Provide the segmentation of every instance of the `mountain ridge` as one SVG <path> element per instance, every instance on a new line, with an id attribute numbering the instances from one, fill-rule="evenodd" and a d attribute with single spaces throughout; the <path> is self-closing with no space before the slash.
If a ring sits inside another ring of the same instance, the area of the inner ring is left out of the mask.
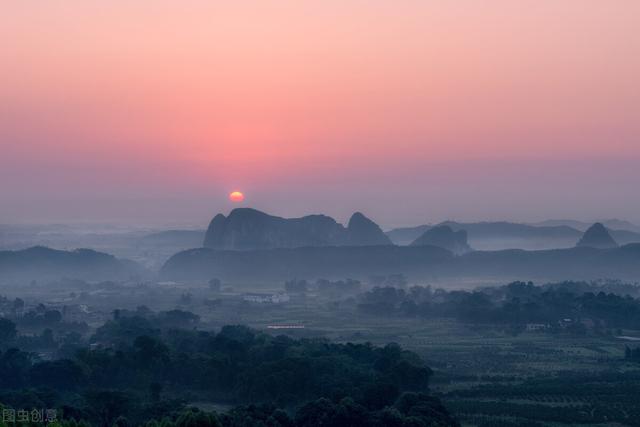
<path id="1" fill-rule="evenodd" d="M 351 247 L 347 246 L 286 248 L 248 251 L 215 250 L 204 248 L 177 253 L 166 262 L 159 275 L 170 280 L 202 280 L 217 276 L 223 280 L 252 280 L 262 282 L 288 280 L 294 277 L 311 279 L 316 278 L 366 278 L 376 274 L 404 274 L 413 280 L 426 280 L 431 281 L 473 278 L 483 280 L 528 280 L 539 279 L 552 280 L 579 279 L 592 280 L 604 278 L 637 280 L 640 275 L 640 244 L 632 244 L 610 249 L 602 249 L 582 247 L 576 248 L 530 251 L 516 249 L 496 251 L 474 251 L 457 257 L 447 250 L 433 246 L 403 246 L 387 245 Z"/>
<path id="2" fill-rule="evenodd" d="M 227 217 L 219 213 L 212 219 L 206 232 L 203 247 L 214 249 L 231 250 L 249 250 L 302 247 L 307 246 L 357 246 L 381 244 L 392 244 L 377 224 L 359 212 L 353 213 L 346 228 L 329 216 L 318 214 L 305 216 L 297 218 L 286 218 L 270 215 L 264 212 L 250 208 L 238 208 L 231 211 Z"/>
<path id="3" fill-rule="evenodd" d="M 471 251 L 472 249 L 469 245 L 467 239 L 467 232 L 464 230 L 455 231 L 450 227 L 446 225 L 431 227 L 409 245 L 412 246 L 419 246 L 430 245 L 444 248 L 457 255 L 460 255 Z"/>
<path id="4" fill-rule="evenodd" d="M 98 280 L 128 279 L 134 276 L 145 275 L 143 267 L 132 261 L 117 258 L 112 255 L 90 249 L 77 249 L 70 251 L 54 249 L 42 246 L 35 246 L 30 248 L 19 250 L 0 251 L 0 278 L 9 279 L 26 278 L 30 280 L 39 279 L 47 279 L 69 277 L 77 279 Z"/>

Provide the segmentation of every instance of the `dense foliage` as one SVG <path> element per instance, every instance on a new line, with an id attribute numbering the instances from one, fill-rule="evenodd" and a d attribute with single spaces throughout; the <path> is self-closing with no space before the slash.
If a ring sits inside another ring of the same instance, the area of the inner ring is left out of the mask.
<path id="1" fill-rule="evenodd" d="M 631 361 L 636 362 L 640 362 L 640 347 L 630 348 L 632 347 L 626 346 L 625 349 L 625 359 Z"/>
<path id="2" fill-rule="evenodd" d="M 634 286 L 619 285 L 627 294 L 618 294 L 595 291 L 593 286 L 580 282 L 568 282 L 535 287 L 532 283 L 515 282 L 505 286 L 488 288 L 472 291 L 455 291 L 433 290 L 429 287 L 416 286 L 407 289 L 388 287 L 377 287 L 361 296 L 358 309 L 366 312 L 379 315 L 396 315 L 422 317 L 453 317 L 461 321 L 477 323 L 501 323 L 518 324 L 538 322 L 556 326 L 558 322 L 567 319 L 593 322 L 595 327 L 599 327 L 640 329 L 640 300 L 627 293 L 638 293 L 638 288 Z"/>
<path id="3" fill-rule="evenodd" d="M 101 393 L 90 398 L 101 410 L 92 412 L 95 416 L 92 422 L 83 419 L 78 422 L 74 418 L 58 420 L 47 425 L 65 427 L 83 427 L 93 425 L 120 427 L 139 425 L 147 427 L 360 427 L 364 426 L 379 427 L 438 427 L 455 426 L 459 425 L 450 418 L 445 407 L 436 399 L 423 393 L 405 393 L 392 405 L 379 410 L 371 410 L 349 398 L 341 399 L 338 403 L 324 397 L 310 402 L 289 413 L 270 404 L 239 406 L 223 413 L 206 412 L 194 407 L 190 407 L 174 411 L 155 417 L 152 411 L 147 411 L 145 418 L 131 419 L 121 415 L 116 417 L 112 409 L 123 409 L 127 404 L 123 395 L 116 397 Z M 117 403 L 108 407 L 101 404 L 104 400 Z M 8 424 L 0 422 L 0 427 Z M 25 425 L 38 425 L 37 422 Z"/>
<path id="4" fill-rule="evenodd" d="M 93 425 L 111 426 L 120 415 L 138 424 L 155 418 L 163 425 L 267 425 L 271 426 L 374 425 L 449 425 L 454 424 L 437 400 L 425 394 L 431 371 L 416 355 L 392 344 L 380 348 L 367 344 L 337 344 L 324 340 L 294 339 L 284 336 L 275 337 L 241 326 L 225 326 L 218 333 L 184 329 L 166 329 L 161 326 L 180 324 L 186 327 L 197 320 L 185 312 L 177 310 L 156 315 L 124 312 L 116 312 L 113 319 L 97 330 L 92 348 L 82 348 L 73 358 L 41 361 L 31 353 L 8 347 L 0 355 L 0 402 L 12 408 L 60 407 L 66 418 L 90 420 Z M 213 401 L 236 405 L 249 404 L 220 415 L 184 411 L 185 402 Z M 4 325 L 8 339 L 15 339 L 11 324 Z M 189 421 L 184 417 L 195 417 L 201 421 Z"/>

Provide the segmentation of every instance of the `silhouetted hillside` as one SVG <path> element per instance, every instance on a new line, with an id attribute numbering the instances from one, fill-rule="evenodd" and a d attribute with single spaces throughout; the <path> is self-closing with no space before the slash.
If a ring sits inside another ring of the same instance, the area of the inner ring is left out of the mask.
<path id="1" fill-rule="evenodd" d="M 444 264 L 453 258 L 453 254 L 447 250 L 433 246 L 403 247 L 391 245 L 380 246 L 340 247 L 309 247 L 248 251 L 223 251 L 208 249 L 195 249 L 178 253 L 168 260 L 161 270 L 161 276 L 169 280 L 192 279 L 208 279 L 217 277 L 223 280 L 250 280 L 259 282 L 282 281 L 293 277 L 320 278 L 368 277 L 372 275 L 383 275 L 399 273 L 409 273 L 424 276 L 432 266 Z"/>
<path id="2" fill-rule="evenodd" d="M 454 231 L 448 226 L 444 225 L 434 227 L 426 231 L 417 239 L 411 243 L 411 246 L 421 246 L 430 245 L 440 247 L 448 250 L 457 255 L 466 253 L 472 250 L 467 241 L 467 232 L 464 230 Z"/>
<path id="3" fill-rule="evenodd" d="M 508 222 L 493 222 L 461 223 L 453 221 L 445 221 L 437 226 L 448 226 L 455 231 L 463 230 L 467 232 L 469 245 L 480 250 L 495 250 L 517 248 L 530 250 L 541 249 L 566 248 L 574 246 L 575 242 L 581 235 L 581 231 L 565 226 L 552 226 L 544 227 Z M 432 226 L 424 225 L 416 227 L 391 230 L 387 234 L 395 244 L 408 244 L 416 239 Z"/>
<path id="4" fill-rule="evenodd" d="M 377 224 L 359 212 L 355 212 L 350 218 L 347 229 L 348 239 L 349 245 L 356 246 L 388 245 L 392 244 L 391 240 L 388 238 Z"/>
<path id="5" fill-rule="evenodd" d="M 545 279 L 562 280 L 569 278 L 583 280 L 592 280 L 604 278 L 635 280 L 640 279 L 640 245 L 628 245 L 623 247 L 611 249 L 577 248 L 538 251 L 508 250 L 493 252 L 486 252 L 478 251 L 467 254 L 457 259 L 455 274 L 467 277 L 475 276 L 488 278 L 492 277 L 501 278 L 508 278 L 521 277 L 530 280 L 541 280 Z"/>
<path id="6" fill-rule="evenodd" d="M 565 219 L 563 220 L 548 220 L 530 224 L 534 226 L 568 226 L 583 232 L 592 226 L 593 222 L 588 222 Z M 637 225 L 625 220 L 613 219 L 606 219 L 604 220 L 595 221 L 602 223 L 607 229 L 612 230 L 631 231 L 640 233 L 640 226 Z"/>
<path id="7" fill-rule="evenodd" d="M 623 245 L 631 243 L 640 243 L 640 227 L 628 221 L 613 219 L 598 221 L 605 226 L 611 236 L 618 244 Z M 541 226 L 567 226 L 580 231 L 584 232 L 594 224 L 575 220 L 548 220 L 530 225 L 538 227 Z"/>
<path id="8" fill-rule="evenodd" d="M 408 227 L 396 228 L 386 232 L 386 234 L 394 244 L 401 245 L 408 245 L 414 241 L 419 237 L 426 231 L 433 227 L 432 225 L 425 225 L 427 224 L 413 227 Z"/>
<path id="9" fill-rule="evenodd" d="M 33 247 L 28 249 L 16 251 L 0 251 L 0 279 L 28 280 L 39 279 L 53 279 L 65 277 L 92 280 L 101 280 L 124 279 L 143 273 L 142 267 L 130 261 L 118 259 L 111 255 L 87 249 L 79 249 L 72 251 L 56 250 L 44 247 Z"/>
<path id="10" fill-rule="evenodd" d="M 632 231 L 624 230 L 618 230 L 608 229 L 610 235 L 618 244 L 623 245 L 631 243 L 640 243 L 640 233 Z"/>
<path id="11" fill-rule="evenodd" d="M 460 223 L 453 221 L 448 221 L 439 225 L 448 225 L 454 230 L 458 230 L 462 229 L 466 230 L 470 238 L 476 239 L 487 238 L 485 239 L 500 238 L 566 238 L 578 236 L 581 232 L 566 226 L 540 227 L 536 227 L 525 224 L 506 222 L 489 222 L 467 223 Z"/>
<path id="12" fill-rule="evenodd" d="M 617 242 L 613 239 L 602 223 L 594 223 L 584 234 L 576 244 L 577 247 L 608 248 L 614 248 L 618 246 Z"/>
<path id="13" fill-rule="evenodd" d="M 248 250 L 278 248 L 291 248 L 309 246 L 334 246 L 347 245 L 354 246 L 391 243 L 378 226 L 373 222 L 360 213 L 353 214 L 347 229 L 332 218 L 324 215 L 311 215 L 299 218 L 284 218 L 270 215 L 254 209 L 246 208 L 234 209 L 227 218 L 221 214 L 216 215 L 211 222 L 205 236 L 204 247 L 215 249 L 236 250 Z"/>
<path id="14" fill-rule="evenodd" d="M 207 249 L 196 249 L 175 254 L 163 267 L 160 275 L 168 279 L 208 279 L 218 277 L 224 280 L 253 280 L 263 282 L 280 281 L 295 277 L 313 278 L 324 277 L 340 277 L 365 278 L 379 274 L 405 274 L 413 280 L 461 279 L 466 278 L 500 280 L 519 278 L 524 280 L 545 279 L 551 280 L 612 278 L 636 280 L 640 279 L 640 243 L 612 249 L 577 248 L 535 251 L 514 250 L 494 251 L 478 251 L 455 257 L 449 251 L 431 246 L 415 246 L 325 247 L 247 251 L 219 251 Z"/>

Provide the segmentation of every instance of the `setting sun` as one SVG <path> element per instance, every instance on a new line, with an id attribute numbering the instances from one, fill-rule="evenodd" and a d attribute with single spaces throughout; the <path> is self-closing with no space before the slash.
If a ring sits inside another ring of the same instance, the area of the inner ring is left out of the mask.
<path id="1" fill-rule="evenodd" d="M 244 199 L 244 195 L 242 192 L 238 191 L 234 191 L 229 194 L 229 200 L 233 202 L 242 202 Z"/>

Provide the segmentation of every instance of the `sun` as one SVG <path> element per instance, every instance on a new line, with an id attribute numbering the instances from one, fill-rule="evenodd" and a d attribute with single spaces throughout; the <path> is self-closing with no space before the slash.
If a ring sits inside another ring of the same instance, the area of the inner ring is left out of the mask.
<path id="1" fill-rule="evenodd" d="M 229 200 L 236 203 L 242 202 L 244 199 L 245 198 L 243 193 L 239 191 L 234 191 L 229 194 Z"/>

